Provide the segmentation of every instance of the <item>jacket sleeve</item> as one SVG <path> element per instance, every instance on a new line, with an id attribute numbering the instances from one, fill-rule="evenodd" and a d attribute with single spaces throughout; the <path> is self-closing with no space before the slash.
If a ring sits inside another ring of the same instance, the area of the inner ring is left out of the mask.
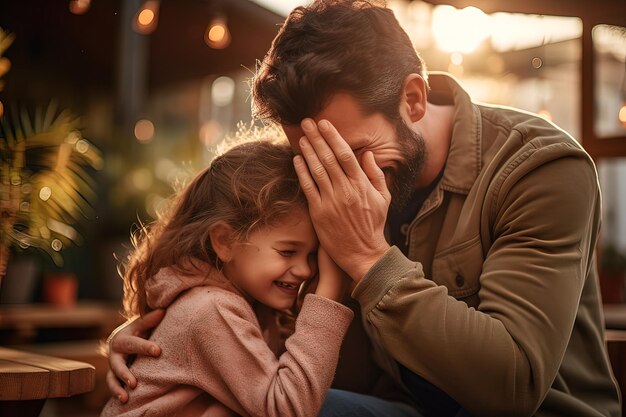
<path id="1" fill-rule="evenodd" d="M 449 394 L 474 416 L 530 416 L 540 406 L 556 376 L 570 338 L 584 282 L 591 267 L 599 219 L 599 194 L 595 169 L 590 161 L 583 158 L 566 157 L 543 164 L 530 171 L 511 175 L 500 184 L 500 192 L 493 206 L 492 245 L 486 256 L 480 278 L 480 307 L 475 310 L 447 295 L 447 289 L 425 278 L 420 263 L 410 261 L 394 246 L 379 260 L 354 290 L 353 296 L 358 299 L 375 333 L 391 356 Z"/>
<path id="2" fill-rule="evenodd" d="M 353 315 L 350 309 L 329 299 L 311 294 L 306 297 L 296 323 L 296 331 L 286 341 L 286 351 L 277 359 L 264 340 L 256 318 L 251 308 L 242 305 L 242 300 L 235 296 L 227 296 L 199 311 L 189 333 L 188 353 L 196 384 L 220 401 L 244 416 L 317 416 L 334 375 L 341 343 Z"/>

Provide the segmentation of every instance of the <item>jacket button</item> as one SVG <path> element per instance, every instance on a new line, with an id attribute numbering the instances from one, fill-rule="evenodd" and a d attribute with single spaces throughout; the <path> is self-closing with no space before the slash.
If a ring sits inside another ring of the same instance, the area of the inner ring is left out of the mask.
<path id="1" fill-rule="evenodd" d="M 455 280 L 457 287 L 463 287 L 465 282 L 464 278 L 460 275 L 457 275 Z"/>

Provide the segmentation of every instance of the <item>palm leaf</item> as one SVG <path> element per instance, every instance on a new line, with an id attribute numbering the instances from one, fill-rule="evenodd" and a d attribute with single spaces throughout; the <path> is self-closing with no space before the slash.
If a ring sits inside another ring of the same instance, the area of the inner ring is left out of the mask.
<path id="1" fill-rule="evenodd" d="M 51 103 L 47 108 L 37 110 L 32 118 L 26 110 L 21 110 L 18 117 L 5 115 L 0 122 L 0 208 L 2 212 L 2 244 L 18 245 L 22 247 L 33 246 L 41 249 L 48 253 L 56 263 L 62 262 L 58 249 L 59 242 L 66 246 L 70 241 L 79 242 L 81 238 L 72 225 L 93 215 L 92 203 L 96 196 L 95 183 L 85 168 L 99 169 L 102 165 L 102 158 L 98 150 L 81 136 L 77 126 L 79 120 L 67 111 L 57 112 L 55 103 Z"/>

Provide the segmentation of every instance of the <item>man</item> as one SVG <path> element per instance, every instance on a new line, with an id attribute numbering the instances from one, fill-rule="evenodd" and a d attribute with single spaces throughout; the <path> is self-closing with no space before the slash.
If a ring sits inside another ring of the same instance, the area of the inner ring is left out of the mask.
<path id="1" fill-rule="evenodd" d="M 600 222 L 600 196 L 594 164 L 577 142 L 559 128 L 536 116 L 512 109 L 474 104 L 455 80 L 444 74 L 429 74 L 390 10 L 365 1 L 324 0 L 293 10 L 275 39 L 254 80 L 253 93 L 256 115 L 281 125 L 298 155 L 294 160 L 320 242 L 356 284 L 351 296 L 358 301 L 379 364 L 411 393 L 425 416 L 618 416 L 621 410 L 619 395 L 606 352 L 597 281 L 595 250 Z M 328 415 L 343 402 L 332 394 L 327 403 Z"/>

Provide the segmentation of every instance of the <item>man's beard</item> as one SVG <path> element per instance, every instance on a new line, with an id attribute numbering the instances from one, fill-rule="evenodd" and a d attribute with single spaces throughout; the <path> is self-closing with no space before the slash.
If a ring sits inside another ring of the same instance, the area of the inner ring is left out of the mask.
<path id="1" fill-rule="evenodd" d="M 396 170 L 389 170 L 391 179 L 390 190 L 391 196 L 390 213 L 395 214 L 401 211 L 409 202 L 414 192 L 418 177 L 422 170 L 426 154 L 424 139 L 420 134 L 414 131 L 399 117 L 395 124 L 397 139 L 404 153 L 405 159 Z"/>

